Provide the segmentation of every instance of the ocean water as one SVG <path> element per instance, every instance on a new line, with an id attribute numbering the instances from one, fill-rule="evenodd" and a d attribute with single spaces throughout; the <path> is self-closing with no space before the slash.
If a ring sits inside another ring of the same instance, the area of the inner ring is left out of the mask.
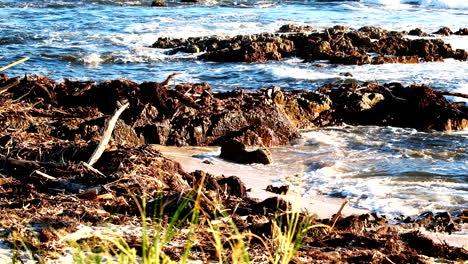
<path id="1" fill-rule="evenodd" d="M 294 57 L 283 61 L 251 64 L 243 63 L 215 63 L 196 61 L 197 54 L 166 55 L 164 50 L 149 48 L 158 37 L 190 37 L 216 35 L 230 36 L 264 32 L 275 32 L 283 24 L 309 25 L 319 30 L 339 24 L 352 27 L 375 26 L 390 30 L 410 30 L 418 27 L 427 32 L 433 32 L 446 25 L 454 31 L 468 26 L 468 0 L 422 0 L 298 1 L 206 0 L 194 5 L 168 1 L 170 7 L 162 8 L 149 7 L 151 1 L 97 0 L 33 0 L 2 0 L 0 4 L 0 66 L 28 56 L 32 59 L 5 72 L 12 76 L 37 73 L 59 80 L 66 78 L 77 80 L 104 80 L 124 78 L 140 81 L 163 81 L 171 72 L 183 72 L 175 78 L 175 82 L 207 82 L 217 90 L 223 91 L 237 88 L 252 89 L 274 85 L 287 89 L 315 89 L 326 83 L 346 80 L 342 73 L 350 72 L 357 81 L 393 82 L 427 84 L 437 89 L 468 93 L 468 63 L 449 59 L 444 62 L 403 65 L 394 64 L 354 66 L 334 65 L 319 61 L 324 67 L 319 68 Z M 301 179 L 306 187 L 304 198 L 319 193 L 339 197 L 349 197 L 355 206 L 392 214 L 417 214 L 427 210 L 439 211 L 464 209 L 468 203 L 468 132 L 447 133 L 388 127 L 357 127 L 345 126 L 320 129 L 304 132 L 302 141 L 282 148 L 288 159 L 302 159 L 307 169 Z M 468 49 L 468 37 L 460 36 L 440 37 L 455 48 Z M 460 97 L 452 100 L 463 101 Z"/>

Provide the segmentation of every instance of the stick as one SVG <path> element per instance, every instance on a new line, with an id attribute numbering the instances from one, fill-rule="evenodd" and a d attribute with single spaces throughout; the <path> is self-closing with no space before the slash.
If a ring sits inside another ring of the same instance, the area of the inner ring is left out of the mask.
<path id="1" fill-rule="evenodd" d="M 40 171 L 37 170 L 33 172 L 35 172 L 35 173 L 47 179 L 52 180 L 57 180 L 57 178 L 49 175 Z"/>
<path id="2" fill-rule="evenodd" d="M 3 71 L 18 64 L 22 63 L 30 59 L 30 57 L 26 57 L 26 58 L 19 60 L 4 67 L 0 68 L 0 71 Z"/>
<path id="3" fill-rule="evenodd" d="M 89 164 L 85 162 L 82 162 L 82 165 L 86 168 L 95 173 L 103 177 L 106 177 L 103 173 L 93 167 Z"/>
<path id="4" fill-rule="evenodd" d="M 171 74 L 166 78 L 166 80 L 160 83 L 163 87 L 164 86 L 168 85 L 171 79 L 175 76 L 179 74 L 181 74 L 181 72 L 175 72 Z"/>
<path id="5" fill-rule="evenodd" d="M 1 88 L 0 89 L 0 93 L 2 93 L 15 86 L 19 84 L 20 82 L 21 81 L 17 80 L 16 81 Z"/>
<path id="6" fill-rule="evenodd" d="M 335 228 L 334 227 L 338 219 L 341 215 L 341 213 L 343 209 L 349 202 L 350 201 L 346 199 L 342 204 L 340 208 L 336 214 L 335 215 L 332 221 L 333 223 L 331 227 L 331 228 Z"/>
<path id="7" fill-rule="evenodd" d="M 36 169 L 41 167 L 41 166 L 38 162 L 34 161 L 24 160 L 20 160 L 12 158 L 8 158 L 7 156 L 0 154 L 0 158 L 3 160 L 8 164 L 14 167 L 24 168 L 29 169 Z"/>
<path id="8" fill-rule="evenodd" d="M 119 117 L 122 113 L 129 105 L 129 103 L 126 103 L 117 110 L 114 113 L 110 120 L 107 121 L 103 133 L 101 140 L 87 163 L 91 166 L 95 164 L 101 156 L 105 149 L 112 135 L 113 130 Z"/>
<path id="9" fill-rule="evenodd" d="M 8 164 L 14 167 L 20 168 L 33 169 L 37 169 L 41 167 L 48 167 L 59 168 L 64 166 L 64 164 L 57 163 L 51 162 L 42 162 L 27 160 L 21 160 L 7 157 L 7 156 L 0 154 L 0 160 L 3 160 Z"/>
<path id="10" fill-rule="evenodd" d="M 444 95 L 453 96 L 457 97 L 468 98 L 468 94 L 464 94 L 455 92 L 445 91 L 438 91 L 439 94 Z"/>

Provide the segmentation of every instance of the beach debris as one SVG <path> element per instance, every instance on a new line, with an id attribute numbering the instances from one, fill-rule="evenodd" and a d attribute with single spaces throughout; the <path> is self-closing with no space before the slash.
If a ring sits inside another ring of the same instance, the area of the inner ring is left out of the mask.
<path id="1" fill-rule="evenodd" d="M 235 140 L 229 140 L 221 145 L 221 152 L 220 157 L 224 159 L 238 163 L 244 164 L 259 163 L 264 164 L 268 164 L 272 163 L 272 159 L 271 154 L 267 149 L 263 148 L 255 149 L 257 150 L 247 151 L 245 145 L 239 141 Z"/>
<path id="2" fill-rule="evenodd" d="M 104 127 L 101 139 L 96 149 L 95 150 L 87 163 L 91 166 L 93 166 L 98 160 L 101 156 L 105 149 L 111 137 L 112 133 L 113 130 L 119 117 L 122 113 L 129 105 L 129 103 L 126 103 L 120 107 L 116 110 L 111 118 L 106 122 L 106 126 Z"/>

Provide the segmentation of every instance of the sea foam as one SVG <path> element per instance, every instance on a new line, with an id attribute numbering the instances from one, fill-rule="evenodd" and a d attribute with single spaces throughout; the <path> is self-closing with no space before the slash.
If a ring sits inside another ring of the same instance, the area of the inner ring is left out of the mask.
<path id="1" fill-rule="evenodd" d="M 400 6 L 403 4 L 412 5 L 416 5 L 427 8 L 448 9 L 468 9 L 468 1 L 464 0 L 362 0 L 363 3 L 378 4 L 392 7 L 396 6 Z"/>

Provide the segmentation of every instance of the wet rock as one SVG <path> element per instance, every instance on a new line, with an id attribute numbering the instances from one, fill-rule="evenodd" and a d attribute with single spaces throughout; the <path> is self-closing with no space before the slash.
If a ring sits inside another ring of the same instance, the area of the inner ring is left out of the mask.
<path id="1" fill-rule="evenodd" d="M 156 7 L 166 7 L 168 6 L 164 1 L 160 0 L 153 0 L 151 4 L 151 6 Z"/>
<path id="2" fill-rule="evenodd" d="M 371 61 L 372 64 L 382 64 L 393 63 L 412 64 L 419 63 L 419 58 L 416 56 L 376 56 L 378 57 L 373 57 Z"/>
<path id="3" fill-rule="evenodd" d="M 232 161 L 237 163 L 246 164 L 255 163 L 268 164 L 272 163 L 272 159 L 271 154 L 267 149 L 258 149 L 251 151 L 247 151 L 245 145 L 240 142 L 236 140 L 231 140 L 224 143 L 221 147 L 221 152 L 220 157 L 224 159 Z"/>
<path id="4" fill-rule="evenodd" d="M 205 52 L 199 56 L 199 59 L 218 62 L 262 62 L 272 60 L 281 60 L 287 57 L 294 56 L 302 58 L 306 61 L 325 60 L 330 60 L 331 63 L 356 65 L 375 63 L 373 64 L 392 63 L 417 63 L 421 60 L 430 61 L 440 61 L 444 58 L 453 58 L 465 60 L 461 54 L 455 54 L 449 45 L 440 40 L 417 39 L 413 41 L 403 37 L 405 32 L 395 32 L 372 27 L 366 27 L 356 30 L 341 26 L 326 29 L 324 33 L 313 33 L 309 34 L 299 33 L 289 33 L 289 31 L 300 31 L 304 29 L 291 25 L 282 26 L 281 31 L 288 31 L 288 34 L 261 34 L 245 35 L 228 38 L 213 37 L 207 38 L 170 39 L 160 38 L 152 45 L 157 48 L 172 48 L 171 55 L 180 51 L 194 53 Z M 414 29 L 409 34 L 426 35 L 419 29 Z M 377 58 L 369 57 L 370 53 L 378 54 Z"/>
<path id="5" fill-rule="evenodd" d="M 279 186 L 268 185 L 266 189 L 266 191 L 271 192 L 277 194 L 286 195 L 289 190 L 289 186 L 287 185 Z"/>
<path id="6" fill-rule="evenodd" d="M 289 24 L 281 26 L 278 32 L 282 33 L 299 32 L 307 32 L 315 30 L 310 26 L 297 26 Z"/>
<path id="7" fill-rule="evenodd" d="M 444 36 L 448 36 L 452 34 L 453 34 L 453 33 L 450 28 L 446 27 L 443 27 L 441 28 L 435 32 L 434 33 L 434 34 L 438 34 Z"/>
<path id="8" fill-rule="evenodd" d="M 408 35 L 416 36 L 425 37 L 423 36 L 428 36 L 428 34 L 424 32 L 419 28 L 415 28 L 417 29 L 413 29 L 409 31 Z"/>
<path id="9" fill-rule="evenodd" d="M 468 28 L 461 28 L 454 33 L 456 35 L 464 35 L 462 36 L 468 35 Z"/>

